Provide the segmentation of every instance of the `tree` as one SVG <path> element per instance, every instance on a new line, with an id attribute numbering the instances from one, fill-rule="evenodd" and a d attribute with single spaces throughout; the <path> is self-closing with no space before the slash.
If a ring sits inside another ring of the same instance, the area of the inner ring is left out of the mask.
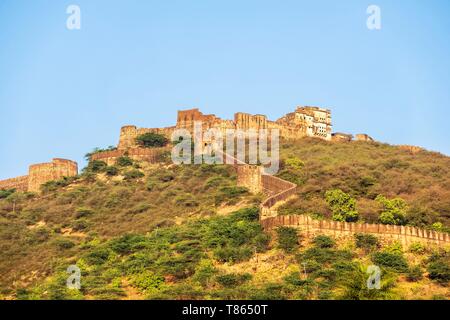
<path id="1" fill-rule="evenodd" d="M 289 227 L 280 227 L 275 231 L 277 232 L 278 242 L 278 247 L 286 252 L 293 252 L 298 246 L 298 239 L 297 230 L 293 228 Z"/>
<path id="2" fill-rule="evenodd" d="M 383 206 L 382 210 L 379 217 L 380 222 L 384 224 L 397 225 L 403 225 L 406 221 L 406 217 L 407 205 L 404 199 L 399 198 L 395 198 L 390 200 L 385 197 L 381 195 L 378 195 L 375 200 Z"/>
<path id="3" fill-rule="evenodd" d="M 341 189 L 328 190 L 325 195 L 326 201 L 332 212 L 332 218 L 334 221 L 349 222 L 353 222 L 358 220 L 359 215 L 356 209 L 356 200 L 345 193 Z"/>
<path id="4" fill-rule="evenodd" d="M 152 148 L 153 147 L 161 147 L 166 146 L 169 141 L 165 136 L 160 134 L 150 132 L 141 135 L 136 138 L 136 142 L 140 145 L 144 147 Z"/>

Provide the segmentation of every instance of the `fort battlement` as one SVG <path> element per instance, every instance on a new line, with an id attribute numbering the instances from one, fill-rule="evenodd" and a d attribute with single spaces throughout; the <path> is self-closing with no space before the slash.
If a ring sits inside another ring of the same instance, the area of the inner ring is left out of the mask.
<path id="1" fill-rule="evenodd" d="M 256 130 L 265 129 L 269 130 L 274 129 L 278 129 L 281 137 L 288 139 L 298 139 L 304 137 L 314 137 L 326 140 L 331 140 L 331 113 L 329 109 L 314 107 L 303 107 L 298 107 L 295 111 L 275 121 L 271 121 L 264 115 L 259 114 L 253 115 L 241 112 L 235 113 L 233 120 L 225 120 L 220 118 L 213 114 L 204 114 L 197 108 L 178 111 L 176 124 L 174 126 L 162 128 L 138 128 L 132 125 L 128 125 L 121 128 L 120 136 L 118 146 L 119 151 L 138 147 L 136 139 L 139 135 L 151 132 L 162 134 L 170 139 L 172 134 L 175 129 L 186 129 L 193 133 L 195 123 L 201 122 L 203 131 L 212 128 L 219 129 L 223 134 L 227 129 L 248 131 L 252 129 Z"/>
<path id="2" fill-rule="evenodd" d="M 263 227 L 267 232 L 281 226 L 288 226 L 298 229 L 301 233 L 307 237 L 313 237 L 321 234 L 330 235 L 336 238 L 344 238 L 351 237 L 356 233 L 372 234 L 378 236 L 384 240 L 399 241 L 404 245 L 408 245 L 414 242 L 421 242 L 425 244 L 450 244 L 450 236 L 449 234 L 407 226 L 386 225 L 378 224 L 356 223 L 340 222 L 328 220 L 316 220 L 306 215 L 292 215 L 288 216 L 278 216 L 267 218 L 260 221 Z"/>
<path id="3" fill-rule="evenodd" d="M 56 180 L 66 177 L 76 176 L 78 173 L 78 166 L 76 162 L 70 160 L 58 158 L 54 158 L 51 162 L 47 163 L 33 164 L 29 166 L 28 175 L 0 181 L 0 189 L 14 189 L 21 191 L 38 192 L 41 185 L 49 181 Z"/>

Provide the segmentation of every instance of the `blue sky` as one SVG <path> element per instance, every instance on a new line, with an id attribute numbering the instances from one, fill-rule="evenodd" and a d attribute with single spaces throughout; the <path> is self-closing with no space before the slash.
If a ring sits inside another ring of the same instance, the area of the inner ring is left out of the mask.
<path id="1" fill-rule="evenodd" d="M 201 1 L 75 0 L 67 1 L 45 0 L 0 0 L 0 179 L 26 174 L 28 164 L 49 161 L 53 156 L 74 159 L 84 166 L 83 155 L 95 147 L 104 147 L 117 143 L 121 126 L 129 124 L 145 127 L 169 126 L 175 124 L 177 109 L 198 107 L 206 113 L 214 113 L 223 118 L 232 118 L 235 111 L 267 114 L 270 119 L 276 119 L 299 105 L 317 105 L 332 109 L 333 131 L 370 134 L 377 140 L 394 144 L 414 144 L 450 155 L 448 127 L 450 100 L 450 36 L 449 1 L 376 0 L 372 2 L 359 0 L 275 1 Z M 81 8 L 81 30 L 67 30 L 66 25 L 66 9 L 72 3 Z M 382 30 L 368 30 L 366 9 L 371 3 L 381 7 Z"/>

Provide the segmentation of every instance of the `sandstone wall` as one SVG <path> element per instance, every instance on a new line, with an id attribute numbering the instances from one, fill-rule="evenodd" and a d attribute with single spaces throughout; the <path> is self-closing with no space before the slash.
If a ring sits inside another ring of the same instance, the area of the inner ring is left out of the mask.
<path id="1" fill-rule="evenodd" d="M 237 173 L 237 185 L 242 186 L 248 188 L 250 192 L 256 194 L 262 191 L 261 172 L 261 168 L 257 166 L 243 165 L 237 165 L 235 166 Z"/>
<path id="2" fill-rule="evenodd" d="M 91 160 L 97 160 L 106 162 L 110 166 L 115 165 L 117 158 L 121 157 L 125 155 L 134 160 L 141 161 L 146 161 L 152 163 L 157 163 L 161 155 L 165 152 L 171 150 L 166 147 L 160 148 L 133 148 L 126 150 L 119 150 L 121 149 L 110 151 L 100 152 L 92 155 Z"/>
<path id="3" fill-rule="evenodd" d="M 0 190 L 17 189 L 15 190 L 20 191 L 24 192 L 28 190 L 28 176 L 22 176 L 14 178 L 13 178 L 0 181 Z"/>
<path id="4" fill-rule="evenodd" d="M 141 135 L 147 133 L 151 132 L 160 134 L 165 135 L 169 140 L 171 137 L 173 132 L 176 128 L 175 127 L 157 128 L 137 128 L 136 126 L 132 126 L 128 125 L 121 128 L 119 141 L 118 146 L 118 150 L 126 150 L 130 148 L 137 148 L 139 147 L 136 142 L 136 138 Z"/>
<path id="5" fill-rule="evenodd" d="M 398 226 L 375 224 L 364 224 L 341 222 L 326 220 L 315 220 L 306 215 L 295 215 L 293 216 L 280 216 L 272 217 L 261 220 L 263 228 L 268 231 L 280 226 L 289 226 L 299 229 L 302 233 L 308 237 L 312 237 L 321 234 L 329 235 L 337 238 L 342 237 L 349 237 L 356 233 L 362 233 L 373 234 L 388 240 L 396 240 L 405 245 L 409 245 L 413 242 L 434 243 L 439 245 L 444 244 L 450 244 L 450 237 L 448 234 L 406 226 Z"/>
<path id="6" fill-rule="evenodd" d="M 38 192 L 41 185 L 49 181 L 58 180 L 64 177 L 69 177 L 78 175 L 78 167 L 76 162 L 70 160 L 55 158 L 49 163 L 34 164 L 29 167 L 28 184 L 28 191 L 33 192 Z"/>

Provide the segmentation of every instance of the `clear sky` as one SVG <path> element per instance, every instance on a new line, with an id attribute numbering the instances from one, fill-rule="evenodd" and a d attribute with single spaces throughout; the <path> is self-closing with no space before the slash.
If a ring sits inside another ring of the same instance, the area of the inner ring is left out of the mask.
<path id="1" fill-rule="evenodd" d="M 121 125 L 131 124 L 144 127 L 170 126 L 175 123 L 177 109 L 198 107 L 205 112 L 231 119 L 236 111 L 267 114 L 273 120 L 293 110 L 298 105 L 315 105 L 331 108 L 334 131 L 354 133 L 367 133 L 383 143 L 419 145 L 449 155 L 450 77 L 450 1 L 390 0 L 300 1 L 192 0 L 188 1 L 100 0 L 0 0 L 0 179 L 26 174 L 29 164 L 47 161 L 54 157 L 70 158 L 84 166 L 83 155 L 94 148 L 117 144 Z M 372 3 L 381 8 L 381 30 L 369 30 L 366 26 L 367 8 Z M 72 3 L 81 8 L 81 30 L 66 29 L 67 8 Z"/>

